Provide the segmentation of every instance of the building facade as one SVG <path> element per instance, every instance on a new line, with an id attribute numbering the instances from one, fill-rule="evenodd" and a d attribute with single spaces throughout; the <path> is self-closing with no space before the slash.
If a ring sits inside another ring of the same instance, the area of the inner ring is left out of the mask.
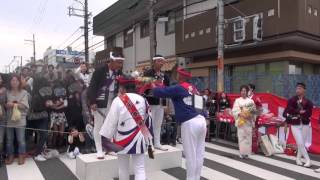
<path id="1" fill-rule="evenodd" d="M 143 68 L 150 67 L 150 42 L 148 16 L 148 0 L 120 0 L 93 18 L 93 31 L 94 35 L 105 36 L 105 49 L 110 49 L 114 47 L 123 47 L 123 53 L 126 59 L 124 66 L 124 72 L 129 72 L 137 69 L 142 70 Z M 177 8 L 182 8 L 182 1 L 159 0 L 156 4 L 154 10 L 155 16 L 156 45 L 157 43 L 156 54 L 160 54 L 168 58 L 169 62 L 165 68 L 166 70 L 170 69 L 175 65 L 177 60 L 175 46 L 175 14 Z"/>
<path id="2" fill-rule="evenodd" d="M 294 84 L 298 81 L 304 81 L 310 88 L 308 92 L 310 97 L 317 100 L 320 105 L 320 83 L 319 75 L 320 71 L 320 1 L 313 0 L 225 0 L 225 36 L 224 34 L 225 44 L 224 75 L 226 92 L 237 92 L 242 84 L 255 83 L 258 92 L 268 92 L 287 97 L 293 94 Z M 155 6 L 155 11 L 157 43 L 157 54 L 161 54 L 190 69 L 194 76 L 193 81 L 200 89 L 209 88 L 215 91 L 217 84 L 217 35 L 216 31 L 217 21 L 217 0 L 158 0 Z M 148 0 L 120 0 L 94 18 L 93 25 L 94 35 L 105 36 L 105 48 L 116 47 L 123 47 L 123 52 L 127 60 L 124 66 L 124 71 L 130 71 L 136 68 L 140 69 L 144 66 L 150 66 L 149 56 L 150 50 L 148 24 Z M 166 17 L 164 22 L 162 17 Z"/>
<path id="3" fill-rule="evenodd" d="M 63 49 L 64 50 L 53 49 L 50 47 L 49 47 L 44 54 L 44 58 L 43 59 L 46 64 L 52 65 L 56 66 L 59 65 L 63 67 L 68 69 L 77 67 L 79 63 L 84 62 L 85 60 L 84 52 L 74 51 L 70 48 L 67 48 L 67 50 Z M 89 53 L 89 62 L 93 62 L 94 60 L 94 53 Z"/>
<path id="4" fill-rule="evenodd" d="M 318 75 L 320 71 L 320 19 L 319 14 L 320 2 L 315 0 L 242 0 L 234 0 L 226 3 L 225 8 L 225 69 L 225 90 L 229 92 L 238 92 L 240 85 L 250 83 L 256 84 L 258 92 L 271 92 L 279 94 L 277 89 L 282 83 L 275 83 L 276 80 L 286 81 L 280 77 L 288 76 L 287 79 L 293 78 L 291 82 L 299 80 L 298 76 Z M 191 0 L 183 0 L 184 4 L 184 18 L 176 23 L 176 55 L 190 59 L 189 67 L 197 78 L 194 81 L 204 88 L 206 86 L 214 90 L 216 89 L 217 53 L 217 38 L 216 34 L 217 16 L 215 6 L 208 6 L 209 1 Z M 210 4 L 216 4 L 216 0 L 212 0 Z M 284 97 L 287 93 L 279 93 Z M 287 88 L 283 85 L 282 89 Z"/>

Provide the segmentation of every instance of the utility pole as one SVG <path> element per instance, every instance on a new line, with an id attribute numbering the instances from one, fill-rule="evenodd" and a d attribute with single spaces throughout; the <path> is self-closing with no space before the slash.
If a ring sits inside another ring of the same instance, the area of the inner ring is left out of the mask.
<path id="1" fill-rule="evenodd" d="M 33 46 L 33 58 L 32 63 L 34 64 L 36 60 L 36 53 L 35 42 L 36 44 L 35 39 L 35 34 L 33 34 L 33 39 L 31 40 L 25 40 L 23 41 L 32 42 Z"/>
<path id="2" fill-rule="evenodd" d="M 75 1 L 82 5 L 83 9 L 79 9 L 72 7 L 68 7 L 69 11 L 69 16 L 75 16 L 79 17 L 84 18 L 84 31 L 85 49 L 85 61 L 88 62 L 89 62 L 89 25 L 88 27 L 89 21 L 89 17 L 90 15 L 88 11 L 88 0 L 84 0 L 84 3 L 83 3 L 78 0 L 73 0 Z M 81 14 L 78 12 L 77 11 L 83 12 L 83 14 Z"/>
<path id="3" fill-rule="evenodd" d="M 223 92 L 224 90 L 224 4 L 223 0 L 217 0 L 217 4 L 218 22 L 218 29 L 217 27 L 218 33 L 218 46 L 217 69 L 217 91 L 219 92 Z"/>
<path id="4" fill-rule="evenodd" d="M 150 45 L 150 59 L 152 64 L 152 59 L 156 54 L 156 35 L 155 28 L 154 13 L 154 9 L 155 1 L 153 0 L 149 0 L 149 29 Z"/>
<path id="5" fill-rule="evenodd" d="M 88 11 L 88 0 L 83 0 L 85 1 L 84 6 L 84 30 L 85 46 L 85 62 L 88 63 L 89 61 L 89 39 L 88 30 L 89 32 L 88 25 L 88 20 L 89 16 Z"/>

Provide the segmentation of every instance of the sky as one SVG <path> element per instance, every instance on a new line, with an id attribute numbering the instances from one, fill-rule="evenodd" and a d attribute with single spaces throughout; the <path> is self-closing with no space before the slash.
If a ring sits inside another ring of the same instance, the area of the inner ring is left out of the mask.
<path id="1" fill-rule="evenodd" d="M 84 49 L 84 39 L 80 37 L 79 41 L 75 41 L 84 31 L 79 29 L 72 37 L 71 35 L 81 26 L 83 26 L 83 18 L 73 16 L 69 17 L 68 14 L 68 7 L 71 6 L 81 9 L 83 7 L 75 0 L 0 0 L 1 4 L 0 9 L 0 71 L 4 73 L 6 65 L 8 65 L 14 58 L 14 56 L 23 56 L 23 63 L 27 63 L 33 55 L 33 48 L 32 43 L 24 40 L 32 40 L 32 35 L 35 34 L 36 48 L 36 59 L 42 59 L 44 53 L 48 47 L 63 49 L 74 41 L 73 48 L 80 51 Z M 118 0 L 88 0 L 89 10 L 92 14 L 91 23 L 94 16 L 98 14 L 117 1 Z M 93 36 L 91 30 L 89 41 L 89 46 L 104 39 L 103 37 Z M 94 51 L 103 49 L 102 45 Z M 17 63 L 13 63 L 12 66 L 18 63 L 18 58 Z M 82 2 L 85 0 L 77 0 Z"/>

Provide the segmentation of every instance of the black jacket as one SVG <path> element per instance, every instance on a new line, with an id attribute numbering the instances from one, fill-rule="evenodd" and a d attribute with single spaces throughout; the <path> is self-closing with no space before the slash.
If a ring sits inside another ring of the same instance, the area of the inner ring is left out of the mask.
<path id="1" fill-rule="evenodd" d="M 109 91 L 108 90 L 105 92 L 101 92 L 101 87 L 102 89 L 104 85 L 105 86 L 106 79 L 108 75 L 109 71 L 109 70 L 108 66 L 104 66 L 95 70 L 95 71 L 92 76 L 88 90 L 87 94 L 88 100 L 89 105 L 96 104 L 97 104 L 98 108 L 103 108 L 107 107 Z M 105 93 L 105 99 L 103 100 L 97 100 L 97 98 L 103 93 Z M 118 86 L 116 82 L 115 87 L 115 94 L 117 94 L 118 90 Z M 123 74 L 121 72 L 121 71 L 116 74 L 116 76 Z"/>
<path id="2" fill-rule="evenodd" d="M 156 79 L 160 79 L 163 78 L 163 82 L 165 86 L 169 86 L 170 85 L 170 81 L 169 76 L 162 72 L 162 77 L 158 77 L 156 74 L 156 71 L 154 69 L 150 69 L 144 72 L 144 74 L 145 77 L 151 77 Z M 166 101 L 164 98 L 161 103 L 160 100 L 160 98 L 153 97 L 151 94 L 151 90 L 147 90 L 145 93 L 145 96 L 147 100 L 150 105 L 166 105 Z"/>

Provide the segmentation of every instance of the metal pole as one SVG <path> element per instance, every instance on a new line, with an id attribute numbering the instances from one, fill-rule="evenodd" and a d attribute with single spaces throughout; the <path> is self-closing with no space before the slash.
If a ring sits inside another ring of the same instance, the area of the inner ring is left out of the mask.
<path id="1" fill-rule="evenodd" d="M 88 37 L 89 39 L 88 30 L 88 15 L 89 17 L 88 10 L 88 0 L 85 0 L 84 5 L 84 30 L 85 46 L 85 61 L 88 62 L 89 62 L 89 42 L 87 41 L 89 41 Z"/>
<path id="2" fill-rule="evenodd" d="M 223 92 L 224 90 L 224 4 L 223 0 L 219 0 L 217 1 L 218 23 L 218 49 L 217 68 L 217 91 L 219 92 Z"/>
<path id="3" fill-rule="evenodd" d="M 149 29 L 150 45 L 150 59 L 152 63 L 152 58 L 155 56 L 156 52 L 156 37 L 155 30 L 154 13 L 153 9 L 154 5 L 154 0 L 149 0 Z"/>
<path id="4" fill-rule="evenodd" d="M 33 63 L 35 63 L 36 59 L 36 55 L 35 42 L 35 36 L 33 33 L 33 54 L 34 60 L 33 58 Z M 22 57 L 21 56 L 21 58 L 22 58 Z"/>
<path id="5" fill-rule="evenodd" d="M 22 63 L 23 59 L 21 55 L 20 57 L 21 58 L 20 61 L 20 72 L 22 72 Z"/>

